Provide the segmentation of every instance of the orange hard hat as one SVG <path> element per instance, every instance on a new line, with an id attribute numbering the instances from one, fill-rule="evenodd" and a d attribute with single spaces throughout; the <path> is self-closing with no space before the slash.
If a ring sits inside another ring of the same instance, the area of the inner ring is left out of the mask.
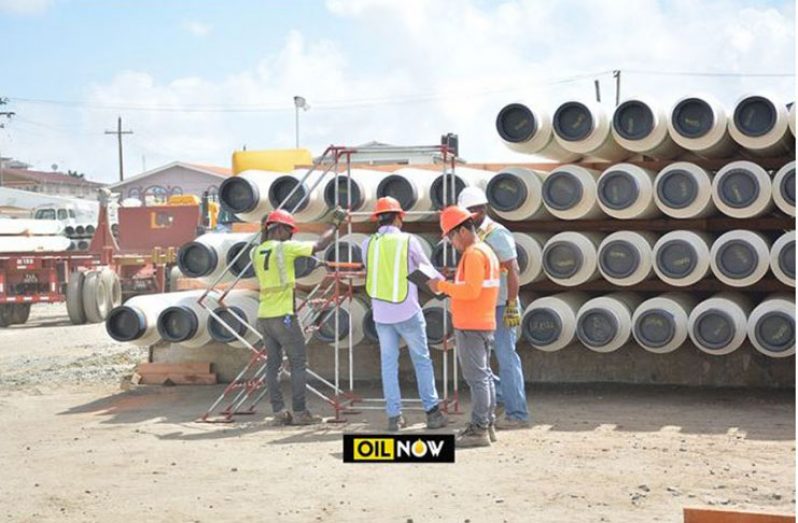
<path id="1" fill-rule="evenodd" d="M 394 212 L 399 213 L 402 218 L 406 215 L 400 204 L 395 198 L 389 196 L 378 198 L 375 207 L 375 209 L 371 216 L 371 221 L 377 221 L 379 215 L 381 214 Z"/>
<path id="2" fill-rule="evenodd" d="M 449 206 L 442 211 L 440 217 L 440 226 L 444 237 L 452 230 L 466 221 L 470 219 L 474 218 L 474 214 L 463 208 L 458 206 Z"/>
<path id="3" fill-rule="evenodd" d="M 293 233 L 297 233 L 298 229 L 296 226 L 295 220 L 291 213 L 281 209 L 273 211 L 269 213 L 264 222 L 264 226 L 267 226 L 271 224 L 276 223 L 283 224 L 291 227 Z"/>

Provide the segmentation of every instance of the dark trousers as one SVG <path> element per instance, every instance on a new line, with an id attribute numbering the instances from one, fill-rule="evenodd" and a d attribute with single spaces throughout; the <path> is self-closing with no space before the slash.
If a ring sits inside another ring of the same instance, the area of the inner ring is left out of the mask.
<path id="1" fill-rule="evenodd" d="M 296 316 L 288 316 L 290 322 L 286 322 L 286 317 L 272 318 L 259 318 L 257 323 L 258 329 L 263 336 L 267 354 L 266 384 L 270 395 L 271 404 L 274 412 L 282 411 L 285 407 L 279 380 L 279 373 L 283 358 L 283 351 L 287 354 L 291 370 L 292 411 L 299 412 L 306 410 L 306 347 L 303 333 Z"/>

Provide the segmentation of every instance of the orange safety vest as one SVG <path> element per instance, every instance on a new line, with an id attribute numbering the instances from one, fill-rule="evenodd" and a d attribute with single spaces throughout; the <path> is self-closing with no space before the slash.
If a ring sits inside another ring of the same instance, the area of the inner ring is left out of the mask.
<path id="1" fill-rule="evenodd" d="M 487 331 L 496 329 L 495 311 L 500 287 L 500 267 L 496 255 L 486 243 L 477 242 L 467 248 L 459 262 L 454 281 L 455 285 L 465 282 L 465 267 L 467 259 L 470 263 L 477 261 L 483 264 L 485 277 L 481 283 L 481 290 L 477 298 L 468 300 L 452 297 L 452 308 L 453 324 L 455 328 L 463 330 L 474 330 Z"/>

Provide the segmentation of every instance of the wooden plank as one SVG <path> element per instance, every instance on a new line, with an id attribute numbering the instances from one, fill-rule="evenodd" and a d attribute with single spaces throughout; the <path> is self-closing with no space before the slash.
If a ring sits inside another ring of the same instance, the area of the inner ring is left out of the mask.
<path id="1" fill-rule="evenodd" d="M 167 382 L 177 385 L 212 385 L 217 383 L 217 376 L 215 373 L 209 374 L 191 374 L 169 373 L 154 373 L 152 374 L 145 374 L 141 375 L 140 384 L 153 385 L 161 385 Z"/>
<path id="2" fill-rule="evenodd" d="M 160 362 L 156 363 L 139 363 L 135 371 L 141 375 L 150 374 L 207 374 L 211 373 L 211 362 L 195 362 L 175 363 Z"/>
<path id="3" fill-rule="evenodd" d="M 684 523 L 796 523 L 795 515 L 779 514 L 770 514 L 727 510 L 696 508 L 684 508 L 683 512 L 684 518 Z"/>

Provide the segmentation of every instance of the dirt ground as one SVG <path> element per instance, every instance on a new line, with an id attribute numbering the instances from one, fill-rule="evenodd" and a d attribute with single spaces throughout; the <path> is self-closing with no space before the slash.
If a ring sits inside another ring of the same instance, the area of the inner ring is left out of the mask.
<path id="1" fill-rule="evenodd" d="M 121 391 L 120 378 L 146 357 L 146 350 L 111 342 L 101 325 L 71 327 L 61 306 L 33 307 L 31 323 L 0 331 L 0 521 L 394 521 L 398 522 L 453 521 L 624 522 L 681 521 L 683 506 L 706 506 L 775 512 L 795 512 L 795 423 L 794 392 L 626 387 L 531 387 L 528 396 L 535 423 L 532 429 L 499 434 L 500 441 L 491 448 L 459 451 L 454 465 L 342 464 L 342 431 L 379 431 L 385 422 L 380 412 L 352 415 L 347 425 L 326 424 L 309 428 L 277 428 L 267 425 L 263 412 L 232 425 L 213 425 L 194 422 L 220 391 L 220 387 L 143 387 Z M 422 414 L 409 411 L 411 430 L 421 430 Z M 318 413 L 330 414 L 319 401 L 310 403 Z M 453 429 L 462 425 L 465 416 L 453 416 Z"/>

